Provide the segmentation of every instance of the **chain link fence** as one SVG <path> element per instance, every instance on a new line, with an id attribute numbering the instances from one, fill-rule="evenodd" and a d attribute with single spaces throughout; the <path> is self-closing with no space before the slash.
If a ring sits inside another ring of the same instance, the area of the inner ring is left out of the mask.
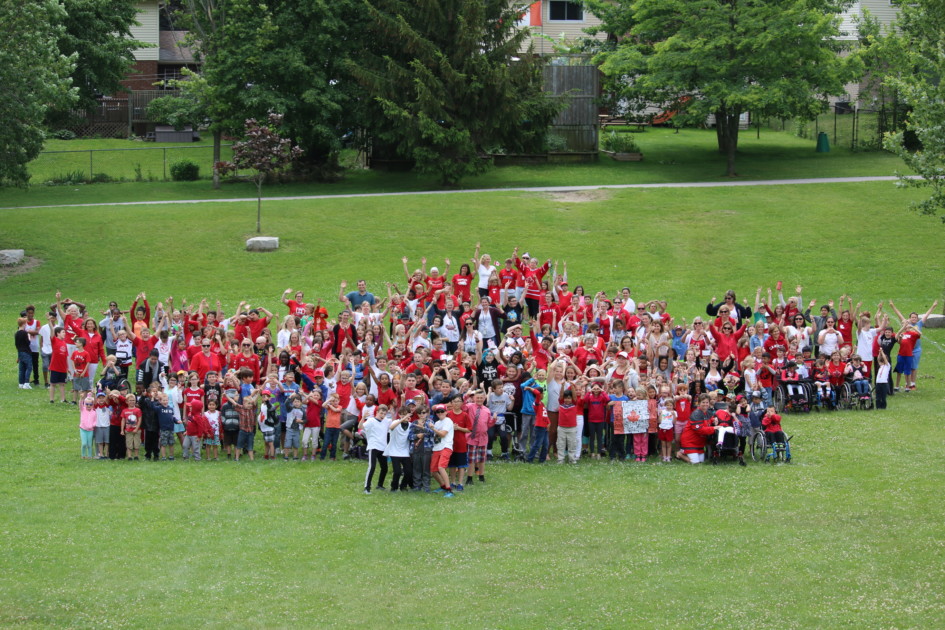
<path id="1" fill-rule="evenodd" d="M 211 143 L 192 146 L 184 145 L 179 146 L 73 150 L 43 151 L 29 166 L 32 184 L 60 184 L 121 181 L 168 181 L 171 177 L 171 164 L 185 159 L 199 164 L 201 178 L 210 178 L 213 166 L 213 148 Z M 221 145 L 221 160 L 231 159 L 231 144 Z"/>
<path id="2" fill-rule="evenodd" d="M 762 129 L 787 132 L 816 143 L 819 132 L 825 132 L 830 140 L 831 147 L 844 148 L 854 151 L 872 151 L 881 150 L 885 132 L 900 128 L 905 117 L 902 109 L 892 108 L 875 109 L 855 108 L 839 104 L 832 111 L 821 114 L 813 120 L 764 118 L 754 119 L 752 126 L 758 126 Z"/>

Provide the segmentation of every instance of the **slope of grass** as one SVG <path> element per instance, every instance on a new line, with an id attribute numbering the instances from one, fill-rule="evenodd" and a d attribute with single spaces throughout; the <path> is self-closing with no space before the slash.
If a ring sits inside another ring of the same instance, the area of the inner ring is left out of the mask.
<path id="1" fill-rule="evenodd" d="M 491 464 L 486 486 L 476 485 L 451 501 L 428 495 L 361 494 L 363 463 L 81 462 L 74 408 L 44 402 L 45 391 L 16 392 L 12 347 L 0 359 L 0 500 L 6 553 L 0 554 L 0 625 L 21 627 L 270 626 L 411 627 L 624 627 L 635 621 L 645 627 L 938 627 L 945 613 L 941 488 L 942 405 L 945 334 L 928 330 L 918 391 L 893 397 L 888 410 L 785 417 L 796 460 L 791 465 L 707 466 L 582 462 L 576 467 Z M 278 253 L 249 254 L 241 246 L 253 226 L 253 204 L 4 211 L 0 216 L 0 248 L 18 246 L 45 262 L 32 273 L 0 279 L 0 336 L 10 340 L 17 312 L 28 302 L 45 304 L 57 289 L 98 309 L 113 297 L 125 305 L 142 289 L 153 299 L 219 297 L 230 313 L 241 298 L 283 313 L 277 298 L 285 287 L 301 288 L 336 310 L 337 281 L 362 277 L 379 293 L 383 280 L 400 280 L 400 257 L 464 260 L 478 239 L 496 257 L 516 246 L 568 263 L 571 280 L 592 292 L 630 285 L 637 299 L 667 298 L 672 314 L 692 319 L 709 298 L 733 287 L 745 298 L 758 286 L 803 284 L 805 298 L 824 301 L 846 292 L 870 305 L 892 297 L 903 311 L 926 307 L 942 293 L 941 224 L 898 209 L 911 194 L 879 183 L 703 190 L 627 190 L 566 197 L 505 192 L 453 196 L 282 202 L 264 207 L 264 230 L 283 239 Z"/>

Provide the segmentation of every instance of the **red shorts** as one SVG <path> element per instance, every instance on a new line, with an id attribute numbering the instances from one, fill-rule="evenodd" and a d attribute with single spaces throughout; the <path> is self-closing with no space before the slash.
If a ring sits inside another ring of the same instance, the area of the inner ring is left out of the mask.
<path id="1" fill-rule="evenodd" d="M 658 441 L 671 442 L 675 439 L 675 429 L 658 429 Z"/>
<path id="2" fill-rule="evenodd" d="M 449 463 L 452 453 L 452 449 L 441 449 L 443 450 L 433 452 L 431 457 L 430 472 L 435 472 L 440 469 L 444 469 L 449 467 Z"/>

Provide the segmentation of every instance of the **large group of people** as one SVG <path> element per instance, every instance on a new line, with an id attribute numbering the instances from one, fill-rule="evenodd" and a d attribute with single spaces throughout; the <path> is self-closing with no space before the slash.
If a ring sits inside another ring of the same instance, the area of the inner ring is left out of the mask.
<path id="1" fill-rule="evenodd" d="M 343 305 L 334 317 L 321 299 L 307 302 L 303 292 L 286 289 L 281 299 L 288 312 L 280 315 L 242 301 L 231 315 L 205 299 L 189 304 L 169 297 L 154 305 L 141 292 L 126 311 L 114 300 L 102 311 L 58 293 L 40 318 L 31 304 L 22 312 L 15 338 L 20 389 L 48 388 L 49 403 L 79 406 L 82 457 L 120 459 L 173 460 L 179 448 L 183 459 L 254 459 L 256 442 L 261 440 L 265 460 L 366 459 L 365 492 L 384 487 L 391 464 L 390 491 L 437 489 L 448 496 L 485 477 L 485 463 L 493 458 L 576 462 L 582 455 L 596 459 L 698 463 L 719 433 L 730 429 L 743 441 L 752 429 L 780 432 L 781 417 L 773 407 L 772 394 L 783 383 L 793 399 L 804 395 L 801 380 L 828 403 L 842 383 L 852 381 L 859 396 L 875 390 L 876 407 L 885 408 L 888 395 L 915 389 L 920 360 L 922 328 L 930 312 L 904 315 L 890 299 L 869 312 L 847 295 L 821 303 L 803 300 L 801 286 L 786 298 L 779 281 L 773 290 L 757 288 L 753 305 L 729 291 L 690 320 L 671 315 L 666 299 L 636 300 L 629 288 L 591 293 L 569 281 L 567 265 L 514 252 L 503 260 L 494 260 L 477 245 L 473 256 L 451 275 L 452 261 L 428 269 L 425 257 L 414 270 L 403 257 L 404 280 L 387 282 L 378 296 L 360 279 L 353 290 L 342 280 L 337 298 Z"/>

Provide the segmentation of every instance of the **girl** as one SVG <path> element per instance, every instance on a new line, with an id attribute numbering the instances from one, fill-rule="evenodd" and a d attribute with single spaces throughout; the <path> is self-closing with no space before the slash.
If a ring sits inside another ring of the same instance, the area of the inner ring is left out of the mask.
<path id="1" fill-rule="evenodd" d="M 832 396 L 829 377 L 823 357 L 818 357 L 815 362 L 812 376 L 817 393 L 817 402 L 830 400 Z"/>
<path id="2" fill-rule="evenodd" d="M 212 457 L 213 461 L 218 461 L 220 438 L 220 413 L 218 409 L 218 403 L 216 399 L 211 399 L 207 401 L 207 410 L 204 415 L 209 426 L 209 433 L 204 439 L 202 444 L 206 449 L 206 457 L 208 460 Z"/>
<path id="3" fill-rule="evenodd" d="M 704 377 L 705 390 L 709 391 L 713 391 L 719 388 L 719 386 L 723 378 L 723 374 L 719 371 L 719 357 L 713 353 L 709 359 L 709 367 Z"/>
<path id="4" fill-rule="evenodd" d="M 830 362 L 826 366 L 827 371 L 831 387 L 833 390 L 833 402 L 836 403 L 836 399 L 837 393 L 842 386 L 845 378 L 846 366 L 842 361 L 840 351 L 836 351 L 832 353 Z"/>
<path id="5" fill-rule="evenodd" d="M 884 352 L 880 351 L 876 356 L 875 360 L 877 365 L 876 378 L 876 409 L 886 409 L 887 405 L 886 397 L 889 390 L 890 363 L 888 358 Z"/>
<path id="6" fill-rule="evenodd" d="M 825 329 L 818 334 L 819 356 L 830 357 L 838 350 L 843 340 L 842 336 L 839 331 L 835 328 L 836 320 L 832 317 L 827 317 Z"/>
<path id="7" fill-rule="evenodd" d="M 323 446 L 320 458 L 323 461 L 330 451 L 330 458 L 333 462 L 336 458 L 336 450 L 338 438 L 340 433 L 342 409 L 340 405 L 340 399 L 337 393 L 331 393 L 328 398 L 325 405 L 326 410 L 325 435 Z"/>
<path id="8" fill-rule="evenodd" d="M 664 387 L 663 395 L 658 404 L 658 432 L 659 448 L 662 461 L 666 463 L 670 463 L 672 459 L 672 447 L 675 436 L 675 425 L 676 415 L 674 398 L 670 395 L 668 387 Z"/>
<path id="9" fill-rule="evenodd" d="M 93 459 L 95 455 L 94 450 L 94 432 L 97 416 L 92 396 L 89 392 L 82 402 L 80 410 L 80 420 L 79 424 L 81 444 L 81 455 L 82 459 Z"/>

